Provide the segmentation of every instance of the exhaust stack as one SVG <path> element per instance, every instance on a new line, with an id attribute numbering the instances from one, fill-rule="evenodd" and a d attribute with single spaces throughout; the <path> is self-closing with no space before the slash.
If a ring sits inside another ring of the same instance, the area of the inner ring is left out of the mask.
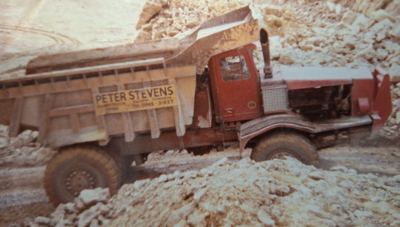
<path id="1" fill-rule="evenodd" d="M 260 41 L 262 49 L 264 61 L 264 78 L 272 78 L 272 68 L 270 62 L 270 53 L 269 44 L 269 40 L 267 32 L 263 29 L 261 29 L 260 32 Z"/>

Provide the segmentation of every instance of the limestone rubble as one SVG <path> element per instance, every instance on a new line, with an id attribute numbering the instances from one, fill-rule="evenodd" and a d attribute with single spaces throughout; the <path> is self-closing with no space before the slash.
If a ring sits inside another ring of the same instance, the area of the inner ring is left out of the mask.
<path id="1" fill-rule="evenodd" d="M 276 226 L 400 226 L 400 175 L 392 177 L 378 177 L 373 174 L 358 174 L 355 170 L 340 166 L 333 167 L 330 171 L 320 170 L 312 166 L 307 166 L 292 158 L 257 163 L 246 158 L 236 163 L 232 163 L 224 158 L 212 165 L 199 171 L 176 172 L 153 179 L 148 179 L 125 185 L 109 200 L 82 206 L 83 194 L 73 203 L 59 205 L 56 210 L 49 218 L 38 217 L 32 226 L 140 226 Z"/>
<path id="2" fill-rule="evenodd" d="M 0 166 L 20 166 L 37 166 L 44 165 L 52 158 L 56 151 L 44 147 L 40 144 L 34 141 L 37 139 L 38 131 L 26 130 L 20 134 L 16 137 L 8 137 L 8 126 L 0 125 Z"/>

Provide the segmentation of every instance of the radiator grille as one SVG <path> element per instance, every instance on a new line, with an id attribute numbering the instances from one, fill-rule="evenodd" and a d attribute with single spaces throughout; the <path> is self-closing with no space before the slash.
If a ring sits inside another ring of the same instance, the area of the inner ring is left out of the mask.
<path id="1" fill-rule="evenodd" d="M 264 87 L 262 90 L 263 94 L 263 98 L 264 112 L 273 112 L 286 111 L 288 108 L 288 104 L 287 89 L 286 85 L 282 85 L 284 86 L 278 86 Z"/>

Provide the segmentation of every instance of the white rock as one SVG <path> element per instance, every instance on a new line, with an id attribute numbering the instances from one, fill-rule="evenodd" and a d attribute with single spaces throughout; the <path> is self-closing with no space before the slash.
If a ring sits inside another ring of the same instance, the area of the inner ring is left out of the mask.
<path id="1" fill-rule="evenodd" d="M 389 32 L 389 29 L 393 27 L 394 24 L 388 19 L 384 19 L 386 20 L 383 20 L 371 27 L 370 30 L 371 31 L 375 33 L 383 32 L 385 33 Z"/>
<path id="2" fill-rule="evenodd" d="M 188 216 L 187 223 L 189 226 L 200 227 L 206 227 L 207 225 L 207 223 L 205 219 L 205 214 L 202 213 L 198 210 L 197 209 L 194 213 Z"/>
<path id="3" fill-rule="evenodd" d="M 140 29 L 142 25 L 143 25 L 149 21 L 153 16 L 161 11 L 162 7 L 162 5 L 158 3 L 150 1 L 146 1 L 146 4 L 145 4 L 141 13 L 139 17 L 139 20 L 136 26 L 136 29 Z"/>
<path id="4" fill-rule="evenodd" d="M 309 212 L 320 218 L 325 219 L 331 219 L 331 216 L 329 214 L 325 213 L 321 207 L 313 205 L 309 205 L 311 206 L 308 206 L 308 210 L 311 211 Z"/>
<path id="5" fill-rule="evenodd" d="M 3 137 L 0 137 L 0 148 L 4 148 L 4 147 L 8 146 L 8 139 Z"/>
<path id="6" fill-rule="evenodd" d="M 141 188 L 145 186 L 149 183 L 150 183 L 150 179 L 145 179 L 147 180 L 143 180 L 135 181 L 135 183 L 133 185 L 135 189 L 135 190 L 139 190 Z"/>
<path id="7" fill-rule="evenodd" d="M 167 175 L 163 174 L 159 177 L 159 182 L 166 182 L 168 179 Z"/>
<path id="8" fill-rule="evenodd" d="M 314 180 L 320 180 L 325 178 L 323 177 L 325 177 L 323 172 L 321 171 L 315 171 L 311 173 L 307 176 Z"/>
<path id="9" fill-rule="evenodd" d="M 371 13 L 370 18 L 375 20 L 379 22 L 385 20 L 385 19 L 389 19 L 391 22 L 395 23 L 396 21 L 396 19 L 390 14 L 385 10 L 381 9 L 377 11 Z"/>
<path id="10" fill-rule="evenodd" d="M 100 214 L 100 212 L 98 211 L 96 206 L 92 206 L 91 208 L 82 212 L 78 217 L 78 221 L 77 226 L 80 227 L 85 227 L 89 225 L 93 220 L 93 219 L 97 218 Z"/>
<path id="11" fill-rule="evenodd" d="M 348 169 L 347 167 L 341 166 L 335 166 L 331 168 L 330 167 L 330 171 L 337 171 L 345 173 L 347 173 Z"/>
<path id="12" fill-rule="evenodd" d="M 378 196 L 374 196 L 370 197 L 371 201 L 375 203 L 376 203 L 382 200 L 382 198 Z"/>
<path id="13" fill-rule="evenodd" d="M 330 12 L 336 11 L 335 10 L 336 6 L 335 3 L 328 1 L 326 3 Z"/>
<path id="14" fill-rule="evenodd" d="M 79 196 L 79 197 L 86 206 L 94 205 L 95 204 L 99 202 L 106 203 L 107 203 L 110 196 L 109 188 L 98 188 L 94 189 L 86 189 L 82 191 L 81 192 Z"/>
<path id="15" fill-rule="evenodd" d="M 49 224 L 50 220 L 49 218 L 38 216 L 40 217 L 36 217 L 35 220 L 35 222 L 39 224 L 48 226 Z"/>
<path id="16" fill-rule="evenodd" d="M 360 51 L 356 54 L 355 58 L 363 58 L 367 60 L 371 59 L 376 56 L 376 51 L 374 50 L 372 45 L 369 45 L 368 47 Z"/>
<path id="17" fill-rule="evenodd" d="M 75 203 L 69 203 L 65 204 L 65 210 L 69 213 L 78 213 L 79 211 L 76 206 Z"/>
<path id="18" fill-rule="evenodd" d="M 358 14 L 358 15 L 353 23 L 353 25 L 357 25 L 362 27 L 362 28 L 366 30 L 367 29 L 372 25 L 375 21 L 366 17 L 366 16 L 362 14 Z"/>
<path id="19" fill-rule="evenodd" d="M 284 65 L 290 65 L 294 63 L 294 60 L 289 56 L 291 55 L 284 53 L 286 54 L 281 54 L 279 59 L 279 63 L 280 63 Z"/>
<path id="20" fill-rule="evenodd" d="M 386 49 L 380 48 L 378 49 L 376 50 L 378 51 L 376 51 L 378 59 L 383 60 L 389 55 L 389 53 Z"/>
<path id="21" fill-rule="evenodd" d="M 195 203 L 192 202 L 172 212 L 170 216 L 168 218 L 165 224 L 166 227 L 173 227 L 177 224 L 182 220 L 186 220 L 187 217 L 194 212 L 195 208 Z"/>
<path id="22" fill-rule="evenodd" d="M 337 15 L 338 13 L 338 15 L 342 12 L 342 8 L 341 4 L 337 4 L 335 7 L 335 11 Z"/>
<path id="23" fill-rule="evenodd" d="M 348 190 L 353 190 L 354 188 L 354 183 L 347 179 L 339 183 L 340 186 Z"/>
<path id="24" fill-rule="evenodd" d="M 195 202 L 196 201 L 198 203 L 199 203 L 201 199 L 205 194 L 207 192 L 207 188 L 204 188 L 194 194 L 193 198 Z"/>
<path id="25" fill-rule="evenodd" d="M 347 173 L 347 174 L 352 175 L 357 175 L 358 174 L 356 170 L 352 169 L 349 169 Z"/>
<path id="26" fill-rule="evenodd" d="M 388 71 L 389 74 L 391 78 L 391 82 L 396 82 L 394 83 L 400 82 L 400 65 L 396 64 L 398 63 L 393 63 L 389 70 Z"/>
<path id="27" fill-rule="evenodd" d="M 396 124 L 400 124 L 400 111 L 396 113 Z"/>
<path id="28" fill-rule="evenodd" d="M 262 4 L 263 9 L 266 15 L 271 15 L 271 14 L 276 16 L 279 17 L 281 16 L 283 12 L 283 8 L 280 6 L 273 5 L 267 4 L 263 5 Z"/>
<path id="29" fill-rule="evenodd" d="M 219 160 L 219 161 L 215 163 L 215 165 L 220 166 L 224 165 L 228 163 L 229 163 L 229 161 L 227 157 L 225 157 Z"/>
<path id="30" fill-rule="evenodd" d="M 342 22 L 349 24 L 349 25 L 353 24 L 356 19 L 358 15 L 359 14 L 354 12 L 350 10 L 345 13 L 344 13 L 342 18 Z"/>
<path id="31" fill-rule="evenodd" d="M 357 211 L 353 212 L 355 216 L 359 218 L 362 217 L 370 218 L 374 217 L 374 216 L 373 212 L 369 211 L 365 211 L 355 210 Z"/>
<path id="32" fill-rule="evenodd" d="M 264 207 L 260 207 L 262 208 L 258 211 L 257 216 L 259 221 L 263 223 L 267 226 L 270 227 L 268 226 L 272 226 L 276 223 L 274 221 L 269 214 L 265 211 Z"/>
<path id="33" fill-rule="evenodd" d="M 332 205 L 333 204 L 337 204 L 342 205 L 346 203 L 346 199 L 344 196 L 343 190 L 339 188 L 335 187 L 336 188 L 331 188 L 326 191 L 323 195 L 325 198 L 328 204 Z"/>
<path id="34" fill-rule="evenodd" d="M 397 23 L 391 31 L 389 31 L 389 35 L 396 38 L 400 39 L 400 23 Z"/>

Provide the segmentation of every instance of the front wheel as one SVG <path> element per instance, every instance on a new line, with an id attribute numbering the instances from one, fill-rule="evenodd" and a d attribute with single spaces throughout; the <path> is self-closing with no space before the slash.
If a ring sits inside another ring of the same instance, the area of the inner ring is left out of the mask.
<path id="1" fill-rule="evenodd" d="M 71 147 L 63 150 L 54 157 L 47 166 L 45 173 L 45 187 L 47 196 L 54 206 L 57 206 L 61 203 L 73 202 L 75 197 L 77 197 L 82 190 L 100 187 L 105 188 L 109 188 L 111 194 L 115 194 L 117 191 L 120 184 L 120 169 L 115 161 L 104 151 L 95 147 Z"/>
<path id="2" fill-rule="evenodd" d="M 318 167 L 319 163 L 318 153 L 315 148 L 307 138 L 301 135 L 296 133 L 286 132 L 280 132 L 282 133 L 277 133 L 262 139 L 253 150 L 251 155 L 251 159 L 258 161 L 271 160 L 277 158 L 283 158 L 287 156 L 297 159 L 307 165 L 313 165 Z"/>

